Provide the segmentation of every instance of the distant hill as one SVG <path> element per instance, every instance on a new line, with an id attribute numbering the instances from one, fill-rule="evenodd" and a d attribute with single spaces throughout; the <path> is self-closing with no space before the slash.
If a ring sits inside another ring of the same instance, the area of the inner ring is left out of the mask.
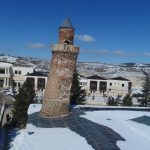
<path id="1" fill-rule="evenodd" d="M 118 65 L 95 62 L 78 62 L 77 64 L 77 68 L 80 74 L 80 75 L 84 76 L 97 75 L 108 78 L 119 77 L 119 76 L 122 77 L 126 78 L 132 81 L 133 82 L 133 86 L 142 86 L 144 76 L 142 71 L 144 70 L 150 73 L 150 64 L 142 63 L 136 63 L 132 62 L 128 63 L 124 63 L 118 64 Z M 23 64 L 26 63 L 36 65 L 36 71 L 48 72 L 49 68 L 50 60 L 43 59 L 31 57 L 19 57 L 7 56 L 3 55 L 2 57 L 0 54 L 0 61 L 7 61 L 13 63 L 19 62 L 20 64 L 23 63 Z"/>

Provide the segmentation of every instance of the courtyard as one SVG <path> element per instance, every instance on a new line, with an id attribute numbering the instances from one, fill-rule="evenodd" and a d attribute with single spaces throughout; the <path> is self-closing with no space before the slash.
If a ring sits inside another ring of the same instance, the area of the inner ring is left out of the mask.
<path id="1" fill-rule="evenodd" d="M 10 149 L 17 149 L 24 150 L 28 149 L 37 150 L 46 150 L 50 148 L 57 150 L 81 150 L 79 149 L 86 150 L 135 150 L 149 150 L 150 148 L 149 144 L 150 140 L 149 134 L 150 132 L 150 126 L 143 121 L 140 122 L 136 120 L 141 117 L 146 116 L 146 121 L 150 122 L 150 117 L 149 108 L 124 107 L 124 110 L 121 110 L 122 107 L 95 106 L 77 106 L 73 108 L 71 113 L 69 116 L 58 118 L 40 118 L 39 112 L 41 108 L 41 104 L 34 104 L 30 106 L 28 112 L 29 117 L 28 122 L 26 129 L 18 131 L 17 136 L 12 140 Z"/>

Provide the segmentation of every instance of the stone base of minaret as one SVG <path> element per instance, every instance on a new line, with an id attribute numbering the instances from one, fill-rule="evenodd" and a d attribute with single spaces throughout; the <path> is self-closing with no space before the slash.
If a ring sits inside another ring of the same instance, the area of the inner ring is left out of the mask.
<path id="1" fill-rule="evenodd" d="M 41 117 L 53 117 L 51 118 L 56 117 L 61 117 L 66 116 L 70 114 L 70 105 L 69 101 L 55 100 L 53 101 L 48 101 L 47 100 L 46 105 L 43 106 L 41 111 L 40 114 Z M 46 101 L 45 99 L 44 101 Z"/>

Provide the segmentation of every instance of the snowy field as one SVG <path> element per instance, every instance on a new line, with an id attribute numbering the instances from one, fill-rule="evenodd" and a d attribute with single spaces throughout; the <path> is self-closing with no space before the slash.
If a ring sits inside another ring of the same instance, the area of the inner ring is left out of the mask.
<path id="1" fill-rule="evenodd" d="M 93 122 L 101 124 L 109 127 L 122 136 L 126 141 L 117 141 L 117 143 L 118 147 L 122 150 L 150 150 L 150 126 L 147 126 L 143 124 L 131 121 L 130 119 L 132 119 L 143 116 L 149 116 L 150 118 L 150 112 L 134 111 L 121 111 L 117 110 L 113 111 L 108 111 L 102 110 L 104 111 L 87 111 L 84 116 L 83 114 L 81 117 L 85 118 L 92 121 Z M 12 144 L 12 146 L 11 150 L 50 150 L 48 149 L 55 150 L 93 150 L 92 146 L 88 144 L 85 138 L 72 131 L 68 128 L 38 128 L 31 124 L 28 124 L 26 130 L 21 130 L 18 135 L 11 144 Z M 28 114 L 33 114 L 31 113 L 37 112 L 41 109 L 41 105 L 39 104 L 37 105 L 30 105 L 29 109 Z"/>
<path id="2" fill-rule="evenodd" d="M 118 111 L 102 111 L 86 112 L 86 115 L 81 116 L 92 121 L 109 127 L 121 135 L 126 141 L 119 141 L 117 142 L 118 148 L 119 146 L 121 150 L 150 150 L 150 126 L 147 126 L 143 124 L 134 122 L 129 119 L 132 119 L 146 115 L 146 116 L 150 116 L 150 112 L 131 111 L 120 111 L 116 110 Z"/>

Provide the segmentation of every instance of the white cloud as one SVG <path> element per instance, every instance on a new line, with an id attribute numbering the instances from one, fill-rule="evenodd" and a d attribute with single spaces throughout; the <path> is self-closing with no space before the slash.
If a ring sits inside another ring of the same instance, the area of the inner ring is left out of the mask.
<path id="1" fill-rule="evenodd" d="M 91 36 L 86 34 L 82 35 L 83 34 L 79 34 L 75 35 L 75 38 L 78 40 L 85 42 L 92 42 L 96 41 L 94 37 Z"/>
<path id="2" fill-rule="evenodd" d="M 122 50 L 118 50 L 112 51 L 105 49 L 101 49 L 99 50 L 81 50 L 82 52 L 89 53 L 94 53 L 95 54 L 96 53 L 98 55 L 111 56 L 126 57 L 133 57 L 138 56 L 136 54 L 132 53 L 128 53 Z"/>
<path id="3" fill-rule="evenodd" d="M 117 51 L 113 51 L 112 54 L 116 56 L 130 56 L 133 55 L 125 52 L 126 51 L 120 50 L 115 50 Z"/>
<path id="4" fill-rule="evenodd" d="M 99 54 L 105 55 L 109 55 L 110 53 L 111 52 L 105 49 L 101 49 L 97 51 Z"/>
<path id="5" fill-rule="evenodd" d="M 142 54 L 145 55 L 143 56 L 150 57 L 150 53 L 146 52 Z"/>
<path id="6" fill-rule="evenodd" d="M 42 48 L 46 48 L 47 47 L 46 44 L 42 43 L 29 43 L 27 44 L 29 48 L 38 49 Z"/>

